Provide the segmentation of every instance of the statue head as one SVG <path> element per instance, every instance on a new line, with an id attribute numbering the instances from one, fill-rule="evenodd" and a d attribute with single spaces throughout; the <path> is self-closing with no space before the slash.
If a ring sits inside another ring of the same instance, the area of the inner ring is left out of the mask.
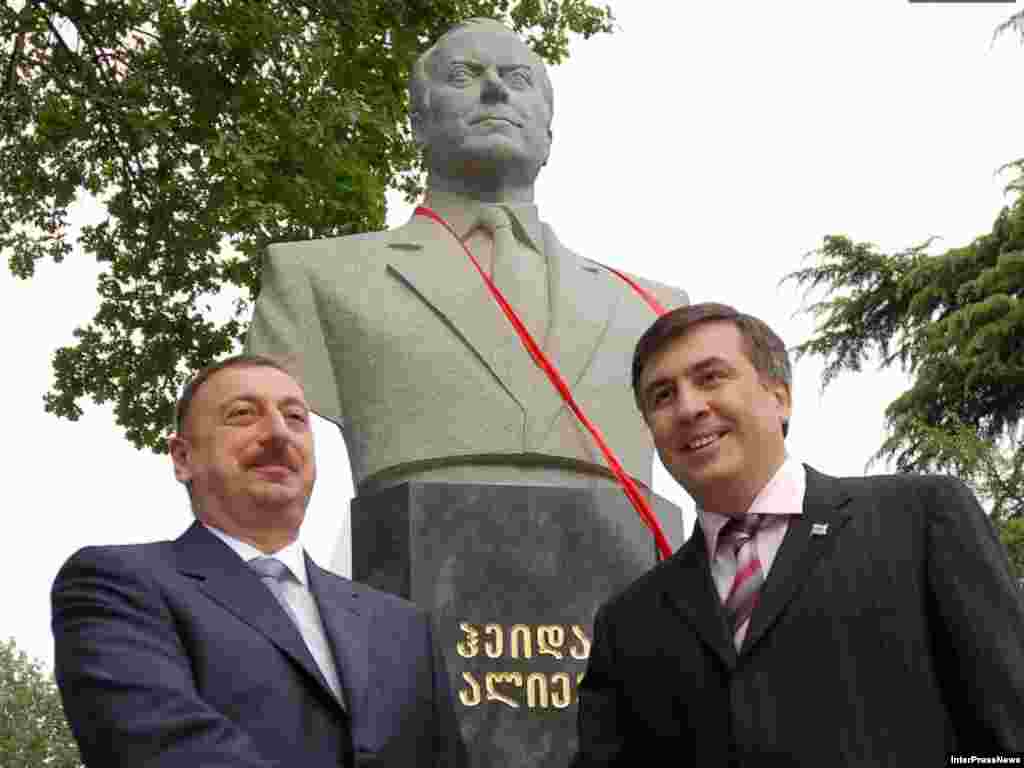
<path id="1" fill-rule="evenodd" d="M 452 28 L 418 59 L 412 70 L 409 87 L 412 129 L 418 143 L 422 146 L 432 185 L 452 180 L 452 187 L 472 190 L 530 188 L 550 153 L 553 91 L 543 62 L 508 28 L 492 19 L 471 19 Z"/>

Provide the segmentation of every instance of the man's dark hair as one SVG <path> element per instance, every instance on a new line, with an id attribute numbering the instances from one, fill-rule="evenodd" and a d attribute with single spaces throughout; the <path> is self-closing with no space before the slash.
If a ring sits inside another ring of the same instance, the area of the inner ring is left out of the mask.
<path id="1" fill-rule="evenodd" d="M 744 351 L 755 369 L 763 378 L 784 384 L 790 389 L 792 385 L 792 368 L 785 345 L 775 332 L 759 318 L 742 313 L 729 305 L 707 302 L 677 308 L 659 317 L 637 342 L 632 364 L 632 383 L 635 399 L 641 413 L 645 413 L 640 388 L 640 379 L 645 365 L 672 341 L 682 336 L 697 324 L 712 321 L 730 321 L 738 328 L 743 339 Z M 783 424 L 783 436 L 788 435 L 788 421 Z"/>
<path id="2" fill-rule="evenodd" d="M 249 354 L 239 354 L 213 363 L 200 370 L 185 386 L 176 404 L 176 414 L 175 425 L 176 431 L 179 435 L 183 434 L 184 427 L 192 401 L 200 388 L 209 378 L 220 371 L 228 368 L 243 367 L 268 367 L 276 369 L 285 373 L 298 381 L 296 374 L 292 369 L 282 362 L 266 356 Z"/>

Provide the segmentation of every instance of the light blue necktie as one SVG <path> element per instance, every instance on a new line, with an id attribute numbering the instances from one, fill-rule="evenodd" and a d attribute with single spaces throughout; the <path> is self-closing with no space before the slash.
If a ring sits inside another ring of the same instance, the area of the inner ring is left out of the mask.
<path id="1" fill-rule="evenodd" d="M 263 582 L 271 592 L 288 615 L 302 636 L 302 625 L 286 598 L 283 587 L 282 582 L 290 572 L 285 564 L 273 557 L 257 557 L 247 563 L 248 567 L 258 574 Z"/>
<path id="2" fill-rule="evenodd" d="M 301 621 L 286 597 L 283 582 L 292 574 L 285 564 L 273 557 L 265 556 L 250 560 L 247 564 L 250 569 L 259 575 L 262 581 L 277 600 L 295 626 L 317 665 L 323 674 L 338 701 L 345 707 L 339 679 L 334 663 L 329 657 L 330 648 L 326 637 L 319 627 L 308 626 Z M 311 616 L 311 621 L 320 622 Z"/>

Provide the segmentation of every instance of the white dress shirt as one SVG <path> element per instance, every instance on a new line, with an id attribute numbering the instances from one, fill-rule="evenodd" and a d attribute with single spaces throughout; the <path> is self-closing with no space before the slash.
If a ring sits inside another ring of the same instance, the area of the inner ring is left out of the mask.
<path id="1" fill-rule="evenodd" d="M 276 552 L 268 555 L 255 547 L 211 526 L 204 524 L 207 529 L 230 547 L 246 563 L 256 558 L 270 556 L 282 562 L 291 576 L 281 581 L 282 591 L 299 624 L 298 628 L 307 647 L 339 702 L 344 702 L 340 680 L 332 651 L 326 635 L 316 601 L 308 586 L 308 576 L 303 549 L 297 539 Z"/>

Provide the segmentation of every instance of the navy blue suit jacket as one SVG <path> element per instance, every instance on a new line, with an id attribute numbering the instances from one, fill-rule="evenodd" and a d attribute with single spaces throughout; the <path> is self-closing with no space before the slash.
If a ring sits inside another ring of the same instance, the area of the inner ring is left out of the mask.
<path id="1" fill-rule="evenodd" d="M 439 766 L 460 765 L 464 754 L 454 717 L 448 679 L 426 614 L 405 601 L 336 576 L 306 559 L 310 589 L 316 599 L 344 689 L 345 708 L 334 698 L 296 628 L 271 593 L 229 547 L 196 522 L 178 540 L 138 545 L 84 548 L 70 558 L 58 575 L 52 592 L 56 676 L 70 724 L 88 768 L 268 768 L 282 766 L 321 768 L 369 764 Z"/>
<path id="2" fill-rule="evenodd" d="M 674 764 L 719 768 L 726 766 L 859 766 L 945 766 L 947 753 L 987 754 L 1024 749 L 1024 604 L 1008 570 L 1006 557 L 981 507 L 963 483 L 947 477 L 899 476 L 839 479 L 808 470 L 803 515 L 792 520 L 764 585 L 740 653 L 735 650 L 710 573 L 705 538 L 698 524 L 686 545 L 599 610 L 588 669 L 580 687 L 578 768 L 640 765 L 650 753 L 669 756 Z"/>

